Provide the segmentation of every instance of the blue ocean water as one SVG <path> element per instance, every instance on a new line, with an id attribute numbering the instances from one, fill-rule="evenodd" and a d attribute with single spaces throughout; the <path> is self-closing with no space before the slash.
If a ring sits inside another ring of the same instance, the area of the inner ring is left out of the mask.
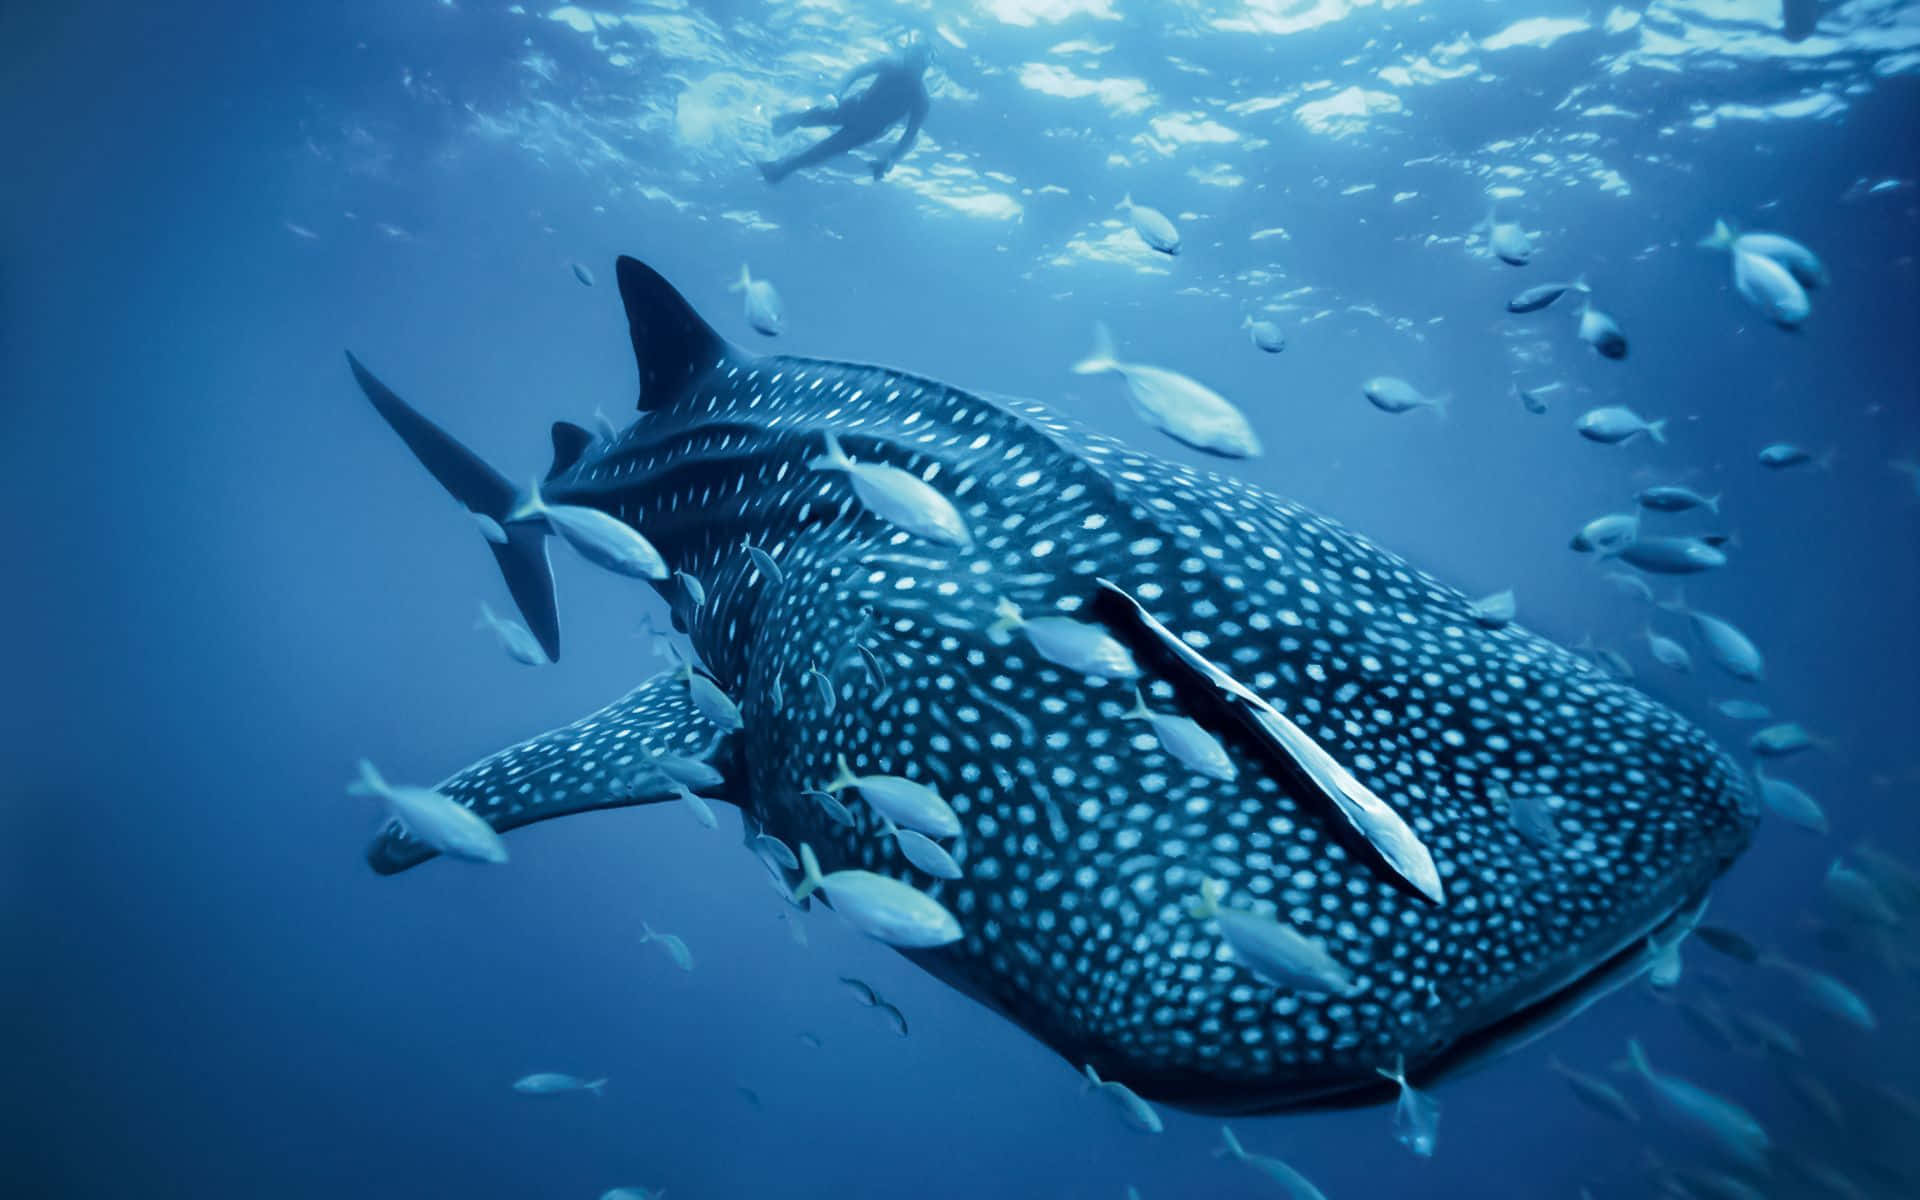
<path id="1" fill-rule="evenodd" d="M 1712 1163 L 1702 1145 L 1654 1119 L 1627 1128 L 1581 1107 L 1547 1060 L 1606 1070 L 1638 1036 L 1657 1065 L 1737 1099 L 1767 1126 L 1783 1158 L 1758 1195 L 1828 1195 L 1784 1158 L 1827 1163 L 1864 1196 L 1920 1191 L 1913 924 L 1851 936 L 1820 885 L 1829 863 L 1862 847 L 1919 859 L 1920 486 L 1892 463 L 1918 461 L 1920 12 L 1910 3 L 1828 4 L 1812 37 L 1787 42 L 1769 0 L 1588 4 L 990 0 L 975 4 L 667 4 L 598 8 L 350 0 L 337 5 L 47 6 L 5 12 L 0 97 L 8 182 L 0 190 L 0 466 L 13 512 L 0 911 L 7 965 L 6 1191 L 25 1196 L 587 1196 L 639 1184 L 677 1196 L 1168 1197 L 1282 1194 L 1211 1152 L 1220 1120 L 1163 1106 L 1164 1134 L 1136 1135 L 1082 1089 L 1074 1064 L 816 907 L 799 946 L 727 810 L 713 833 L 670 805 L 576 816 L 513 833 L 506 867 L 437 862 L 382 879 L 361 858 L 379 814 L 342 790 L 360 756 L 420 783 L 594 709 L 665 666 L 636 630 L 665 611 L 645 590 L 556 553 L 565 658 L 528 670 L 470 627 L 480 601 L 511 609 L 470 522 L 384 428 L 347 375 L 346 348 L 514 479 L 544 470 L 550 420 L 629 419 L 636 384 L 611 263 L 639 256 L 743 346 L 898 367 L 983 392 L 1028 396 L 1161 457 L 1225 470 L 1332 516 L 1472 595 L 1514 587 L 1525 626 L 1624 653 L 1643 686 L 1741 751 L 1752 726 L 1718 716 L 1713 700 L 1751 695 L 1831 742 L 1777 767 L 1826 805 L 1826 837 L 1769 818 L 1715 892 L 1709 920 L 1854 984 L 1880 1018 L 1872 1033 L 1834 1021 L 1784 982 L 1690 942 L 1679 988 L 1614 994 L 1541 1043 L 1430 1089 L 1445 1114 L 1431 1160 L 1394 1144 L 1390 1106 L 1232 1120 L 1247 1148 L 1289 1160 L 1329 1197 L 1659 1195 L 1646 1150 L 1674 1166 Z M 1650 661 L 1642 628 L 1688 639 L 1680 620 L 1610 588 L 1566 540 L 1584 522 L 1665 481 L 1725 496 L 1720 520 L 1648 519 L 1737 534 L 1728 567 L 1685 580 L 1686 599 L 1732 618 L 1767 651 L 1767 682 L 1746 688 L 1704 660 L 1681 676 Z M 764 184 L 770 115 L 811 102 L 910 27 L 934 39 L 933 107 L 919 146 L 877 184 L 855 162 Z M 1227 465 L 1162 438 L 1127 410 L 1118 380 L 1069 374 L 1103 321 L 1128 357 L 1197 376 L 1246 411 L 1267 452 Z M 1796 236 L 1832 271 L 1799 332 L 1778 330 L 1734 292 L 1727 255 L 1695 247 L 1717 218 Z M 1629 335 L 1630 357 L 1606 362 L 1577 341 L 1567 305 L 1516 318 L 1503 305 L 1522 286 L 1582 274 Z M 1800 1059 L 1703 1041 L 1687 1004 L 1764 1013 L 1799 1036 Z M 1593 445 L 1572 422 L 1608 403 L 1667 420 L 1667 444 Z M 780 287 L 789 315 L 777 344 L 752 332 L 729 286 L 744 263 Z M 1377 411 L 1359 386 L 1379 374 L 1452 396 L 1447 416 Z M 1492 200 L 1535 235 L 1529 266 L 1499 264 L 1474 230 Z M 1179 257 L 1148 251 L 1114 206 L 1128 193 L 1180 224 Z M 528 1100 L 509 1085 L 535 1070 L 608 1077 L 606 1096 Z M 866 979 L 906 1014 L 908 1037 L 853 1000 L 838 976 Z M 1821 1079 L 1841 1105 L 1838 1125 L 1796 1100 L 1788 1072 Z M 1756 452 L 1788 440 L 1832 464 L 1770 473 Z M 638 939 L 642 921 L 686 939 L 691 973 Z M 1243 316 L 1273 319 L 1289 344 L 1271 357 L 1247 344 Z M 1544 416 L 1524 411 L 1512 384 L 1560 383 Z"/>

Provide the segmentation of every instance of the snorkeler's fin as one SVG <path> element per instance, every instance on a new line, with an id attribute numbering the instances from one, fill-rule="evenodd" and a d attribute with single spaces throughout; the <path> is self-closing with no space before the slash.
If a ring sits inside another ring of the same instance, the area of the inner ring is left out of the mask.
<path id="1" fill-rule="evenodd" d="M 471 511 L 495 524 L 489 545 L 521 615 L 551 662 L 559 658 L 559 632 L 553 580 L 547 555 L 545 526 L 537 522 L 516 522 L 509 519 L 519 500 L 517 490 L 506 478 L 388 388 L 349 352 L 347 357 L 355 379 L 375 408 L 446 490 Z M 505 541 L 493 540 L 504 531 Z"/>
<path id="2" fill-rule="evenodd" d="M 654 756 L 668 754 L 706 762 L 731 780 L 740 777 L 735 758 L 738 739 L 715 735 L 714 726 L 697 712 L 678 671 L 659 674 L 592 715 L 496 753 L 446 779 L 434 789 L 475 812 L 499 832 L 574 813 L 653 803 L 676 798 L 678 782 L 653 765 Z M 391 822 L 368 848 L 366 858 L 377 874 L 392 875 L 432 858 L 436 851 Z M 711 798 L 730 800 L 724 786 L 720 793 Z"/>

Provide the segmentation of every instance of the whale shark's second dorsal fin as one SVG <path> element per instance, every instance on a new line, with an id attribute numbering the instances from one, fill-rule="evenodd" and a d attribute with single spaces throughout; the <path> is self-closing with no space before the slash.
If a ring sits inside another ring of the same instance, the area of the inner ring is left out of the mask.
<path id="1" fill-rule="evenodd" d="M 477 813 L 499 832 L 574 813 L 660 802 L 679 796 L 679 782 L 652 764 L 662 754 L 709 763 L 730 779 L 737 778 L 735 739 L 716 735 L 716 728 L 698 713 L 677 673 L 666 672 L 651 679 L 618 700 L 585 718 L 495 753 L 441 782 L 435 790 Z M 435 857 L 435 850 L 390 821 L 367 850 L 367 860 L 378 874 L 393 874 Z M 724 789 L 710 798 L 732 801 L 736 798 Z"/>
<path id="2" fill-rule="evenodd" d="M 640 379 L 639 410 L 658 410 L 681 396 L 694 380 L 728 358 L 744 357 L 701 318 L 689 303 L 657 272 L 632 257 L 622 256 L 616 262 L 617 283 L 626 312 Z"/>
<path id="3" fill-rule="evenodd" d="M 595 435 L 582 427 L 566 421 L 555 421 L 552 428 L 553 459 L 546 476 L 548 480 L 555 478 L 575 465 L 595 439 Z"/>

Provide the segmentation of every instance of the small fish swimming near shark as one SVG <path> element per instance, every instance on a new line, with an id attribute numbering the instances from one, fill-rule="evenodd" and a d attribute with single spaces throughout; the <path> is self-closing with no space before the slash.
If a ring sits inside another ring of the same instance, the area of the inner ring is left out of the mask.
<path id="1" fill-rule="evenodd" d="M 608 1078 L 586 1079 L 568 1074 L 551 1072 L 541 1072 L 528 1075 L 516 1080 L 512 1086 L 514 1091 L 523 1095 L 540 1096 L 551 1096 L 585 1092 L 597 1098 L 603 1095 Z"/>
<path id="2" fill-rule="evenodd" d="M 1490 204 L 1488 214 L 1484 221 L 1475 226 L 1476 231 L 1482 230 L 1486 232 L 1488 252 L 1506 264 L 1514 266 L 1525 266 L 1530 260 L 1534 249 L 1531 237 L 1518 222 L 1498 220 L 1497 205 Z M 1514 311 L 1532 311 L 1530 308 Z"/>
<path id="3" fill-rule="evenodd" d="M 592 715 L 484 758 L 433 789 L 497 832 L 584 811 L 674 802 L 680 782 L 646 764 L 664 754 L 706 762 L 725 782 L 703 792 L 741 809 L 747 828 L 796 850 L 799 899 L 817 892 L 860 929 L 914 949 L 912 960 L 1140 1099 L 1201 1111 L 1266 1111 L 1391 1098 L 1375 1069 L 1402 1059 L 1412 1076 L 1433 1082 L 1533 1035 L 1647 969 L 1647 939 L 1693 906 L 1748 843 L 1757 814 L 1747 773 L 1680 716 L 1518 624 L 1489 630 L 1470 617 L 1471 598 L 1326 518 L 1244 483 L 1128 449 L 1028 401 L 994 399 L 892 369 L 747 353 L 727 343 L 650 267 L 622 258 L 614 271 L 639 371 L 639 416 L 611 443 L 562 422 L 540 496 L 644 531 L 665 569 L 632 584 L 671 600 L 681 570 L 706 584 L 704 618 L 687 632 L 690 664 L 656 676 Z M 561 652 L 545 521 L 510 519 L 527 496 L 356 364 L 355 377 L 381 416 L 465 509 L 500 523 L 508 540 L 488 543 L 522 617 L 550 659 Z M 1352 976 L 1347 995 L 1254 987 L 1217 920 L 1193 920 L 1181 906 L 1210 877 L 1332 955 Z M 955 815 L 966 871 L 958 880 L 914 872 L 876 810 L 817 791 L 843 756 L 867 775 L 925 782 Z M 832 436 L 849 462 L 901 471 L 945 499 L 971 534 L 966 541 L 921 536 L 862 494 L 847 468 L 809 469 Z M 810 662 L 839 664 L 856 641 L 874 649 L 889 674 L 885 705 L 773 703 L 773 680 L 799 681 Z M 1157 713 L 1184 716 L 1227 752 L 1236 777 L 1172 768 L 1166 748 L 1126 715 L 1135 680 Z M 1490 785 L 1552 798 L 1566 852 L 1542 853 L 1492 798 Z M 385 828 L 367 855 L 381 874 L 413 868 L 436 851 L 400 823 Z M 778 546 L 778 585 L 741 547 Z"/>
<path id="4" fill-rule="evenodd" d="M 1507 304 L 1507 311 L 1516 314 L 1525 314 L 1539 311 L 1551 306 L 1565 294 L 1575 292 L 1584 295 L 1591 291 L 1584 277 L 1567 282 L 1553 282 L 1532 286 L 1515 295 Z"/>
<path id="5" fill-rule="evenodd" d="M 1129 192 L 1116 207 L 1124 213 L 1140 239 L 1148 248 L 1172 257 L 1180 253 L 1181 239 L 1177 226 L 1158 209 L 1133 202 Z"/>

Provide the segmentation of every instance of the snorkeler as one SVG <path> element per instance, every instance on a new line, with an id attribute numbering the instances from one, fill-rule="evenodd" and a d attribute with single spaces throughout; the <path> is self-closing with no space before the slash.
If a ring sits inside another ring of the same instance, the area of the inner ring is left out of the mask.
<path id="1" fill-rule="evenodd" d="M 796 170 L 817 165 L 878 138 L 902 118 L 906 128 L 892 148 L 869 164 L 874 179 L 880 179 L 912 148 L 931 103 L 923 78 L 931 60 L 931 48 L 924 37 L 913 33 L 895 53 L 860 66 L 848 74 L 835 93 L 835 103 L 775 117 L 770 125 L 776 135 L 802 127 L 839 127 L 818 142 L 791 155 L 758 164 L 765 180 L 774 185 Z M 851 96 L 846 94 L 858 80 L 870 74 L 874 79 L 865 89 Z"/>

